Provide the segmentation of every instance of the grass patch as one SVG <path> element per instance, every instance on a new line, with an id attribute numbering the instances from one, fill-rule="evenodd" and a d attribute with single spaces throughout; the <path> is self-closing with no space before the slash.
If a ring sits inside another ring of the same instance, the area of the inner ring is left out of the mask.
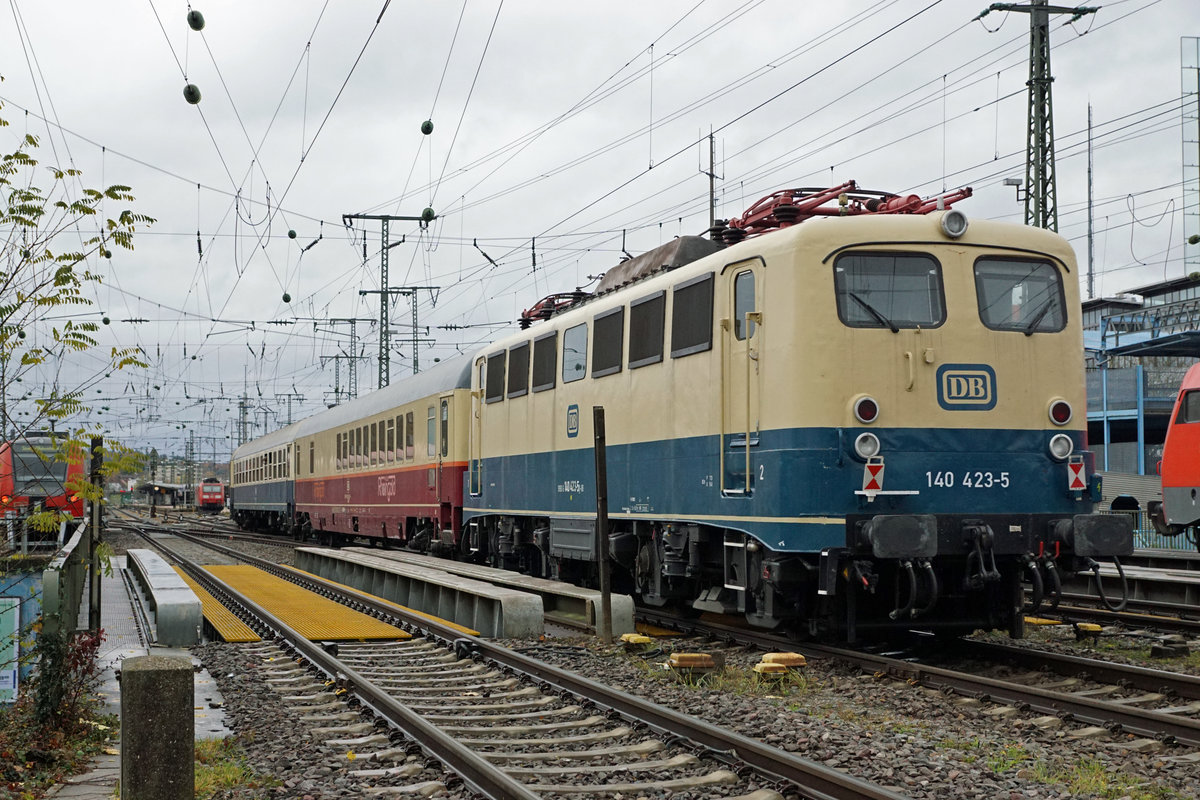
<path id="1" fill-rule="evenodd" d="M 1023 745 L 1010 745 L 1003 748 L 1000 752 L 991 754 L 986 761 L 989 769 L 996 773 L 1000 773 L 1013 768 L 1031 758 L 1030 754 Z"/>
<path id="2" fill-rule="evenodd" d="M 225 790 L 243 787 L 250 788 L 264 788 L 279 785 L 279 781 L 271 776 L 256 775 L 246 762 L 244 752 L 236 740 L 232 738 L 197 740 L 195 744 L 195 788 L 194 797 L 198 800 L 207 800 L 218 795 Z"/>
<path id="3" fill-rule="evenodd" d="M 725 665 L 708 672 L 673 671 L 662 667 L 662 662 L 641 657 L 631 659 L 632 663 L 643 671 L 648 679 L 663 682 L 693 690 L 713 691 L 740 696 L 771 697 L 782 699 L 793 699 L 807 695 L 816 684 L 808 679 L 801 670 L 793 670 L 786 673 L 765 677 L 748 668 Z M 788 709 L 795 710 L 790 704 Z"/>
<path id="4" fill-rule="evenodd" d="M 1073 795 L 1092 797 L 1102 800 L 1117 800 L 1122 797 L 1131 800 L 1178 800 L 1191 795 L 1183 795 L 1167 787 L 1157 786 L 1144 778 L 1129 776 L 1119 771 L 1111 772 L 1099 761 L 1086 758 L 1078 762 L 1051 765 L 1041 762 L 1033 768 L 1034 779 L 1047 784 L 1061 785 Z"/>

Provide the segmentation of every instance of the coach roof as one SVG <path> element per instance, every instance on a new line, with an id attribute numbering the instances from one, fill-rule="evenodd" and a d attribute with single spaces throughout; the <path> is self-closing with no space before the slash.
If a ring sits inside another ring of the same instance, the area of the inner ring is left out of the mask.
<path id="1" fill-rule="evenodd" d="M 424 398 L 455 389 L 470 388 L 471 355 L 461 355 L 446 360 L 423 372 L 400 379 L 386 387 L 316 414 L 244 444 L 235 450 L 234 458 L 238 459 L 283 446 L 300 438 L 352 424 Z"/>

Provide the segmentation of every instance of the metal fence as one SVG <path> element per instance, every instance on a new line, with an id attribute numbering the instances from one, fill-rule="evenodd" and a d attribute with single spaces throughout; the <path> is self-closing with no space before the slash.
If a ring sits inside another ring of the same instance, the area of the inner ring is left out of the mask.
<path id="1" fill-rule="evenodd" d="M 78 524 L 72 536 L 43 572 L 43 631 L 74 631 L 79 617 L 90 559 L 91 531 L 86 521 Z"/>

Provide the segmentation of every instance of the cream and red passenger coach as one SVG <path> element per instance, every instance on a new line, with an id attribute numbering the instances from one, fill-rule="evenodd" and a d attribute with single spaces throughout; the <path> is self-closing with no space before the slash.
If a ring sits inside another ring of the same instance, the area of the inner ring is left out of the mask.
<path id="1" fill-rule="evenodd" d="M 461 524 L 462 489 L 465 466 L 469 358 L 460 357 L 443 362 L 424 372 L 305 419 L 239 447 L 234 454 L 231 508 L 235 520 L 247 527 L 317 535 L 326 540 L 342 536 L 363 536 L 413 544 L 422 539 L 423 548 L 441 540 L 453 545 Z"/>

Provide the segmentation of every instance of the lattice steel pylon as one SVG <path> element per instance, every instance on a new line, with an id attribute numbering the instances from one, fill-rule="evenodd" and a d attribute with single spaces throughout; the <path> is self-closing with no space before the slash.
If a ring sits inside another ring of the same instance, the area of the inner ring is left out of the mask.
<path id="1" fill-rule="evenodd" d="M 1085 15 L 1098 11 L 1099 7 L 1070 7 L 1049 5 L 1045 0 L 1031 0 L 1029 4 L 993 3 L 976 18 L 980 19 L 993 11 L 1027 12 L 1030 16 L 1030 49 L 1028 91 L 1028 119 L 1025 191 L 1025 224 L 1057 231 L 1058 224 L 1056 197 L 1055 158 L 1051 83 L 1049 18 L 1051 14 L 1072 14 L 1072 22 Z"/>

